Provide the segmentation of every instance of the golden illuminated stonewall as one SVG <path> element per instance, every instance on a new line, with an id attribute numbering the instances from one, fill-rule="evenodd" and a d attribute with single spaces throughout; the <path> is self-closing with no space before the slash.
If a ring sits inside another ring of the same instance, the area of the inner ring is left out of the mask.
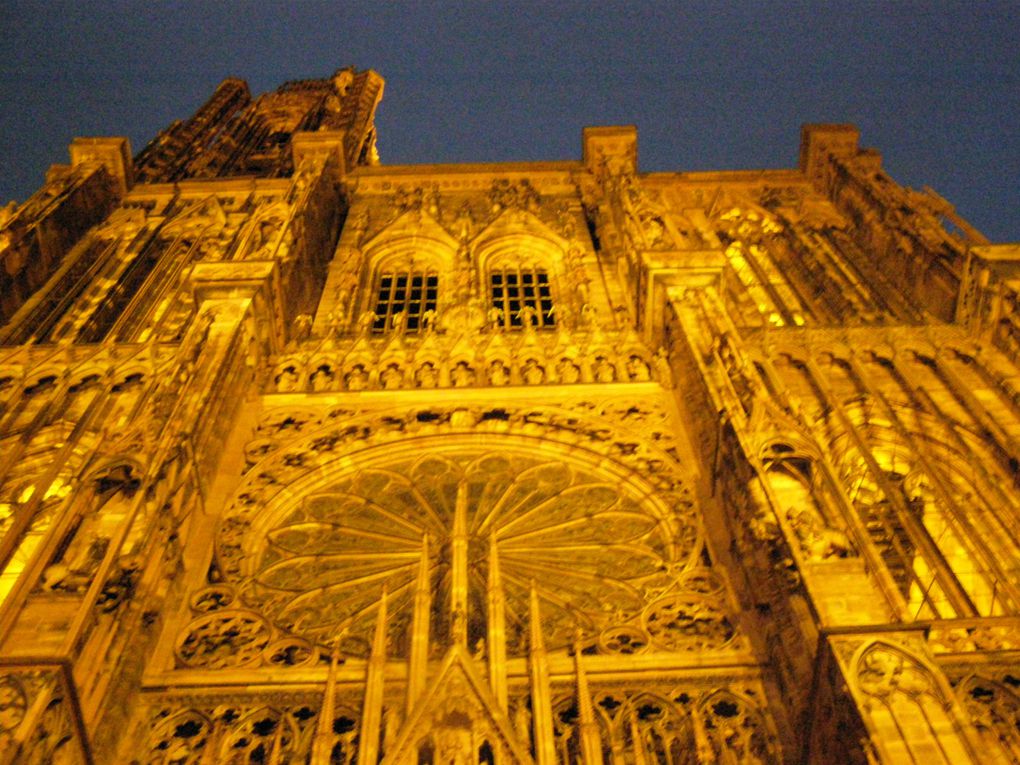
<path id="1" fill-rule="evenodd" d="M 581 161 L 395 166 L 378 164 L 373 118 L 384 87 L 378 74 L 347 69 L 253 98 L 244 82 L 228 78 L 194 116 L 163 131 L 133 159 L 125 138 L 79 138 L 36 195 L 0 215 L 0 762 L 104 765 L 562 763 L 763 765 L 767 763 L 1010 763 L 1020 761 L 1020 369 L 1020 245 L 990 244 L 935 193 L 898 186 L 850 125 L 806 125 L 796 170 L 640 174 L 634 127 L 585 128 Z"/>

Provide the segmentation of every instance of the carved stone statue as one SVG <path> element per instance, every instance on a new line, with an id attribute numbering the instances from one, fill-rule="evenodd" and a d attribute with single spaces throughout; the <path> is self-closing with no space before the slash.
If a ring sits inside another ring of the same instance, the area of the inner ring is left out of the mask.
<path id="1" fill-rule="evenodd" d="M 450 373 L 452 383 L 454 387 L 469 387 L 475 384 L 475 374 L 466 361 L 459 361 Z"/>
<path id="2" fill-rule="evenodd" d="M 365 390 L 368 386 L 369 378 L 368 374 L 363 365 L 359 364 L 352 368 L 345 378 L 345 386 L 348 390 L 355 391 Z"/>
<path id="3" fill-rule="evenodd" d="M 313 391 L 318 392 L 331 389 L 335 378 L 332 368 L 327 363 L 319 366 L 311 376 L 311 385 Z"/>
<path id="4" fill-rule="evenodd" d="M 543 383 L 545 378 L 545 373 L 543 368 L 533 359 L 528 359 L 521 371 L 522 378 L 526 384 L 535 385 Z"/>
<path id="5" fill-rule="evenodd" d="M 616 370 L 612 363 L 605 356 L 600 356 L 595 359 L 594 374 L 596 381 L 604 383 L 613 382 L 616 380 Z"/>
<path id="6" fill-rule="evenodd" d="M 376 321 L 379 317 L 372 311 L 365 311 L 359 316 L 357 324 L 358 336 L 365 336 L 371 333 Z"/>
<path id="7" fill-rule="evenodd" d="M 573 384 L 579 382 L 581 375 L 581 371 L 577 364 L 568 358 L 562 358 L 558 363 L 556 368 L 560 381 L 567 384 Z"/>
<path id="8" fill-rule="evenodd" d="M 627 373 L 631 381 L 647 381 L 651 379 L 649 368 L 646 362 L 637 355 L 631 355 L 626 364 Z"/>
<path id="9" fill-rule="evenodd" d="M 82 519 L 73 533 L 70 541 L 59 558 L 46 568 L 42 577 L 42 587 L 47 590 L 77 591 L 89 585 L 105 554 L 110 541 L 108 537 L 102 534 L 97 512 L 88 512 Z"/>
<path id="10" fill-rule="evenodd" d="M 520 318 L 521 324 L 525 329 L 530 329 L 538 324 L 538 312 L 532 305 L 525 305 L 517 312 L 517 316 Z"/>
<path id="11" fill-rule="evenodd" d="M 435 309 L 428 309 L 421 315 L 421 326 L 424 332 L 429 333 L 433 332 L 437 329 L 438 313 Z"/>
<path id="12" fill-rule="evenodd" d="M 659 383 L 666 389 L 672 389 L 674 385 L 672 370 L 669 362 L 668 355 L 664 348 L 660 347 L 655 353 L 654 364 L 656 375 Z"/>
<path id="13" fill-rule="evenodd" d="M 380 375 L 381 382 L 385 390 L 395 390 L 400 388 L 403 383 L 404 376 L 398 364 L 392 363 L 387 366 Z"/>
<path id="14" fill-rule="evenodd" d="M 489 365 L 488 372 L 488 378 L 491 385 L 498 386 L 502 386 L 508 384 L 509 380 L 509 372 L 505 365 L 502 361 L 496 360 Z"/>
<path id="15" fill-rule="evenodd" d="M 279 392 L 291 392 L 297 390 L 299 385 L 299 377 L 294 366 L 287 366 L 275 377 L 276 389 Z"/>
<path id="16" fill-rule="evenodd" d="M 430 362 L 425 362 L 418 370 L 416 374 L 416 380 L 418 387 L 427 389 L 436 387 L 438 383 L 438 376 L 434 365 Z"/>

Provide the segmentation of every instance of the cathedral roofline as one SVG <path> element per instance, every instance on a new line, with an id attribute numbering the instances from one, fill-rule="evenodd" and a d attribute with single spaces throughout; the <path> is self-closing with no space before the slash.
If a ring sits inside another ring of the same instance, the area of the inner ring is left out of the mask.
<path id="1" fill-rule="evenodd" d="M 462 174 L 485 173 L 497 173 L 501 175 L 516 172 L 527 173 L 544 172 L 561 172 L 582 169 L 584 164 L 577 160 L 554 160 L 550 161 L 491 162 L 417 164 L 385 164 L 358 167 L 352 170 L 352 175 L 373 177 L 398 174 L 411 175 L 419 175 L 423 173 Z"/>

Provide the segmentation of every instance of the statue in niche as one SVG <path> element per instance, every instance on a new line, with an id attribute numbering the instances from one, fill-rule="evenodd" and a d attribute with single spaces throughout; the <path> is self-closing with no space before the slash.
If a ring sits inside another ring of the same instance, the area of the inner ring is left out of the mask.
<path id="1" fill-rule="evenodd" d="M 568 281 L 573 284 L 577 292 L 577 296 L 579 301 L 582 306 L 588 304 L 590 299 L 590 279 L 586 268 L 580 257 L 577 257 L 568 264 Z"/>
<path id="2" fill-rule="evenodd" d="M 88 512 L 82 518 L 66 539 L 62 548 L 43 572 L 41 585 L 44 590 L 53 591 L 79 592 L 87 588 L 100 565 L 110 542 L 109 538 L 101 533 L 101 526 L 97 512 Z"/>
<path id="3" fill-rule="evenodd" d="M 461 255 L 462 262 L 457 268 L 454 274 L 452 286 L 454 296 L 456 301 L 461 302 L 469 301 L 473 294 L 472 275 L 466 252 Z"/>
<path id="4" fill-rule="evenodd" d="M 786 514 L 792 528 L 809 560 L 817 562 L 833 558 L 844 558 L 851 555 L 852 546 L 846 534 L 836 529 L 824 525 L 814 513 L 801 507 L 788 507 Z"/>
<path id="5" fill-rule="evenodd" d="M 557 373 L 561 382 L 568 384 L 573 384 L 580 381 L 581 371 L 578 365 L 568 358 L 562 358 L 557 365 Z"/>
<path id="6" fill-rule="evenodd" d="M 439 187 L 435 182 L 431 184 L 426 184 L 422 189 L 421 197 L 422 209 L 429 213 L 437 221 L 440 217 L 440 208 L 439 204 L 440 200 Z"/>
<path id="7" fill-rule="evenodd" d="M 594 375 L 597 382 L 604 383 L 614 382 L 616 379 L 616 369 L 605 356 L 598 356 L 595 360 L 595 366 Z"/>
<path id="8" fill-rule="evenodd" d="M 463 318 L 459 320 L 459 325 L 464 331 L 471 332 L 482 331 L 486 326 L 486 312 L 483 302 L 476 297 L 471 297 L 467 303 L 462 314 Z"/>
<path id="9" fill-rule="evenodd" d="M 266 259 L 270 257 L 274 247 L 278 242 L 282 228 L 278 222 L 270 218 L 260 221 L 256 226 L 252 238 L 253 242 L 251 259 Z"/>
<path id="10" fill-rule="evenodd" d="M 403 383 L 403 374 L 398 364 L 392 363 L 387 366 L 380 376 L 384 390 L 395 390 L 400 388 Z"/>
<path id="11" fill-rule="evenodd" d="M 339 278 L 334 294 L 335 301 L 334 308 L 338 315 L 345 311 L 352 298 L 357 287 L 357 276 L 355 272 L 351 270 L 345 270 Z"/>
<path id="12" fill-rule="evenodd" d="M 646 362 L 637 355 L 630 355 L 626 365 L 628 375 L 631 381 L 647 381 L 651 380 L 649 368 Z"/>
<path id="13" fill-rule="evenodd" d="M 469 205 L 466 201 L 459 209 L 457 217 L 454 224 L 455 235 L 458 240 L 463 243 L 467 243 L 470 239 L 474 226 L 474 222 Z"/>
<path id="14" fill-rule="evenodd" d="M 345 377 L 345 385 L 348 390 L 353 391 L 360 391 L 368 388 L 369 377 L 367 372 L 362 364 L 356 364 Z"/>
<path id="15" fill-rule="evenodd" d="M 454 387 L 469 387 L 475 384 L 475 374 L 466 361 L 459 361 L 450 374 L 452 383 Z"/>
<path id="16" fill-rule="evenodd" d="M 299 385 L 299 377 L 294 366 L 287 366 L 275 377 L 276 390 L 279 392 L 291 392 L 297 390 Z"/>
<path id="17" fill-rule="evenodd" d="M 416 382 L 418 387 L 428 389 L 437 387 L 438 383 L 438 376 L 434 365 L 430 362 L 425 362 L 418 370 L 416 374 Z"/>
<path id="18" fill-rule="evenodd" d="M 499 360 L 495 360 L 489 365 L 488 376 L 490 384 L 494 386 L 503 386 L 509 384 L 509 372 L 505 364 Z"/>
<path id="19" fill-rule="evenodd" d="M 535 385 L 543 383 L 545 378 L 545 373 L 543 368 L 533 359 L 528 359 L 521 370 L 522 377 L 525 383 L 531 385 Z"/>
<path id="20" fill-rule="evenodd" d="M 217 234 L 202 237 L 195 243 L 193 253 L 195 260 L 210 261 L 221 261 L 226 253 L 226 250 L 230 243 L 231 238 L 231 234 L 225 230 Z"/>
<path id="21" fill-rule="evenodd" d="M 666 228 L 664 221 L 662 217 L 648 212 L 642 214 L 642 221 L 645 241 L 648 247 L 658 249 L 667 248 L 672 245 L 672 240 Z"/>
<path id="22" fill-rule="evenodd" d="M 119 465 L 101 475 L 95 482 L 95 492 L 100 505 L 82 515 L 64 537 L 49 565 L 44 571 L 41 580 L 42 588 L 49 591 L 82 592 L 89 587 L 109 547 L 114 527 L 127 513 L 128 503 L 140 486 L 139 478 L 133 476 L 131 466 Z"/>
<path id="23" fill-rule="evenodd" d="M 669 363 L 668 355 L 665 348 L 661 347 L 655 352 L 654 363 L 657 378 L 660 384 L 667 389 L 672 389 L 674 385 L 672 369 Z"/>
<path id="24" fill-rule="evenodd" d="M 558 211 L 557 218 L 557 223 L 559 227 L 561 235 L 568 240 L 573 240 L 576 236 L 576 226 L 574 217 L 569 208 L 566 207 Z"/>
<path id="25" fill-rule="evenodd" d="M 327 364 L 321 364 L 311 376 L 312 391 L 319 392 L 328 390 L 332 387 L 335 377 L 331 367 Z"/>

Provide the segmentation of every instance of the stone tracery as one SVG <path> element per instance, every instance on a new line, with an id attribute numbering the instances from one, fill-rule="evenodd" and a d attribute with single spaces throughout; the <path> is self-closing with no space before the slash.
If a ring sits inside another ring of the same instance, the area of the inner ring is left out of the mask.
<path id="1" fill-rule="evenodd" d="M 676 578 L 698 552 L 697 534 L 676 524 L 691 523 L 668 506 L 639 500 L 582 464 L 532 458 L 510 441 L 491 453 L 453 441 L 444 456 L 366 459 L 365 467 L 330 482 L 264 517 L 264 511 L 244 523 L 260 531 L 237 541 L 230 521 L 224 526 L 221 563 L 251 606 L 268 610 L 277 625 L 325 644 L 340 632 L 367 644 L 377 601 L 384 585 L 393 604 L 409 604 L 422 554 L 427 555 L 435 601 L 448 604 L 434 628 L 450 632 L 451 542 L 459 506 L 465 517 L 470 586 L 469 632 L 478 639 L 484 636 L 484 597 L 491 544 L 498 550 L 508 608 L 508 637 L 512 652 L 521 652 L 529 583 L 536 581 L 542 601 L 552 606 L 543 620 L 551 645 L 566 645 L 577 626 L 595 634 L 632 619 L 636 626 L 647 597 L 681 587 Z M 679 625 L 700 607 L 712 622 L 726 623 L 711 599 L 721 592 L 717 581 L 707 595 L 691 589 L 687 611 L 674 604 L 667 621 L 661 608 L 652 617 L 663 646 L 675 651 L 678 641 L 694 639 L 693 620 Z M 391 641 L 399 653 L 407 635 L 393 634 Z M 732 634 L 732 630 L 714 641 L 720 647 Z"/>

